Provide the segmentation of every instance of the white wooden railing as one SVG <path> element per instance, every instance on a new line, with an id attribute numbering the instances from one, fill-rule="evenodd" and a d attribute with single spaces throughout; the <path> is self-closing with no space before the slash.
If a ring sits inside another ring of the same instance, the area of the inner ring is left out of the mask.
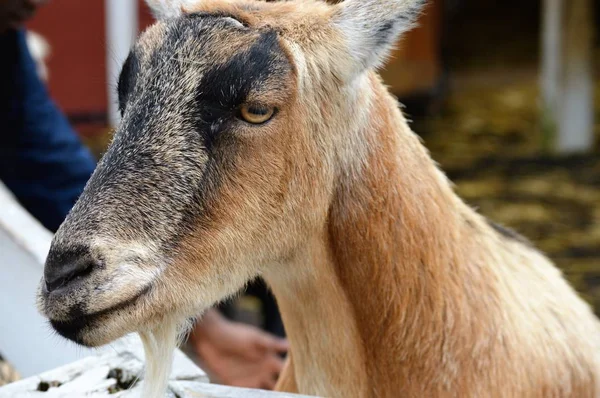
<path id="1" fill-rule="evenodd" d="M 0 352 L 25 378 L 93 354 L 93 351 L 78 347 L 54 334 L 47 322 L 38 312 L 35 305 L 36 290 L 43 272 L 43 264 L 53 236 L 27 212 L 17 202 L 4 185 L 0 183 L 0 304 Z"/>

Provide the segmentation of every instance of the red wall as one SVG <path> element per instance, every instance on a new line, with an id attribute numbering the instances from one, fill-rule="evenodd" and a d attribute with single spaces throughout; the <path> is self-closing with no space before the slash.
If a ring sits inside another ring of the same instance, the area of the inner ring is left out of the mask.
<path id="1" fill-rule="evenodd" d="M 46 6 L 41 7 L 35 17 L 27 24 L 28 28 L 43 35 L 50 44 L 52 52 L 48 61 L 50 90 L 53 97 L 67 114 L 106 113 L 107 96 L 106 91 L 105 41 L 104 0 L 61 0 L 49 2 Z M 140 29 L 144 28 L 153 20 L 142 1 L 139 0 L 140 14 Z"/>

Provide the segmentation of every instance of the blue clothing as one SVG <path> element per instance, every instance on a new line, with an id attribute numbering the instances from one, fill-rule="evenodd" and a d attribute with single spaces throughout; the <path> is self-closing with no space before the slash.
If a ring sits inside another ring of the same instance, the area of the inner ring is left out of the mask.
<path id="1" fill-rule="evenodd" d="M 0 53 L 2 57 L 0 61 L 0 179 L 13 193 L 23 206 L 49 230 L 54 231 L 58 228 L 82 191 L 95 166 L 95 159 L 83 144 L 62 113 L 51 99 L 44 84 L 37 75 L 35 63 L 27 49 L 25 32 L 12 30 L 0 35 Z"/>

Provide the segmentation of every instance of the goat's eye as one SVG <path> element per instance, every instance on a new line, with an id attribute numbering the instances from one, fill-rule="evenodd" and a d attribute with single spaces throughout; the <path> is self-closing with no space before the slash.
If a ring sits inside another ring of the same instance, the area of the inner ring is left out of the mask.
<path id="1" fill-rule="evenodd" d="M 245 121 L 252 124 L 259 124 L 264 123 L 271 119 L 275 112 L 275 108 L 271 107 L 264 106 L 258 105 L 245 105 L 247 104 L 241 106 L 239 113 L 241 118 Z"/>

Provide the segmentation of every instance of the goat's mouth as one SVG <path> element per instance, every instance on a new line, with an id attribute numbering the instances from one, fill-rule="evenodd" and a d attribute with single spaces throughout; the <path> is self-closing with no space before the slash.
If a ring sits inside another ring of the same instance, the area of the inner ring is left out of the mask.
<path id="1" fill-rule="evenodd" d="M 85 313 L 81 305 L 77 305 L 70 310 L 67 316 L 60 319 L 56 319 L 48 318 L 53 329 L 61 336 L 81 345 L 91 347 L 102 345 L 133 331 L 132 327 L 135 327 L 135 323 L 128 320 L 141 300 L 151 292 L 152 288 L 152 283 L 140 290 L 140 292 L 128 299 L 101 310 L 89 313 Z"/>

